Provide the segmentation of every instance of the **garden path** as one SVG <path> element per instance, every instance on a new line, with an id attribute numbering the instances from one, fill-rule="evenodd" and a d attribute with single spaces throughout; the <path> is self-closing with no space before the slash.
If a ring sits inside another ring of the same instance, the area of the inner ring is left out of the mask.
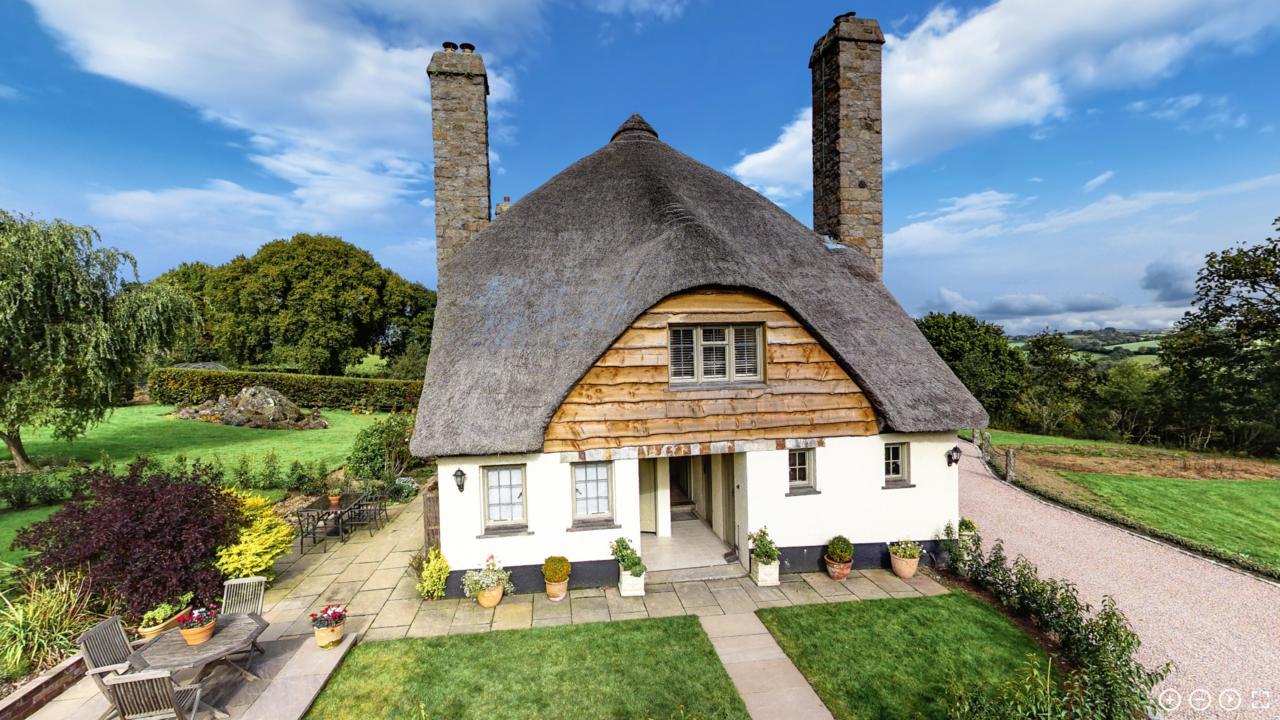
<path id="1" fill-rule="evenodd" d="M 1143 641 L 1140 658 L 1151 665 L 1170 659 L 1176 667 L 1162 686 L 1169 718 L 1276 718 L 1280 713 L 1280 585 L 1273 583 L 1048 502 L 997 479 L 982 462 L 973 444 L 961 443 L 965 454 L 960 468 L 961 514 L 976 521 L 986 543 L 1001 539 L 1010 558 L 1022 554 L 1038 566 L 1042 575 L 1074 581 L 1083 599 L 1097 606 L 1105 595 L 1112 595 Z"/>

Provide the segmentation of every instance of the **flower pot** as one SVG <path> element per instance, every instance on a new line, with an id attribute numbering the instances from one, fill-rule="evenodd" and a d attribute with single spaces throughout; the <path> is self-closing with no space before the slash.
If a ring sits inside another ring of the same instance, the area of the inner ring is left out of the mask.
<path id="1" fill-rule="evenodd" d="M 341 495 L 329 495 L 328 498 L 330 506 L 330 509 L 335 510 L 339 509 L 341 500 Z"/>
<path id="2" fill-rule="evenodd" d="M 140 627 L 136 630 L 141 639 L 149 639 L 176 626 L 179 618 L 191 609 L 187 607 L 177 613 L 160 624 L 144 627 Z"/>
<path id="3" fill-rule="evenodd" d="M 318 646 L 322 648 L 326 648 L 334 646 L 341 642 L 343 635 L 345 625 L 345 621 L 339 624 L 328 627 L 313 627 L 315 638 Z"/>
<path id="4" fill-rule="evenodd" d="M 503 596 L 504 588 L 501 584 L 496 587 L 479 591 L 475 596 L 479 605 L 485 608 L 492 608 L 499 604 Z"/>
<path id="5" fill-rule="evenodd" d="M 908 559 L 904 558 L 900 558 L 891 554 L 891 566 L 894 574 L 903 579 L 908 579 L 915 575 L 918 567 L 919 558 L 914 558 Z"/>
<path id="6" fill-rule="evenodd" d="M 619 564 L 619 594 L 624 597 L 638 597 L 644 595 L 644 583 L 647 572 L 637 577 L 625 570 Z"/>
<path id="7" fill-rule="evenodd" d="M 852 560 L 845 562 L 837 562 L 833 560 L 828 556 L 824 554 L 824 559 L 828 573 L 834 580 L 844 580 L 850 573 L 853 565 Z"/>
<path id="8" fill-rule="evenodd" d="M 759 587 L 776 586 L 780 584 L 779 577 L 779 562 L 763 563 L 753 557 L 750 576 Z"/>
<path id="9" fill-rule="evenodd" d="M 201 644 L 209 640 L 213 635 L 216 625 L 216 619 L 203 626 L 189 629 L 185 628 L 180 628 L 181 634 L 187 644 L 192 646 Z"/>
<path id="10" fill-rule="evenodd" d="M 545 581 L 546 594 L 550 602 L 557 603 L 561 601 L 566 597 L 568 588 L 568 579 L 559 582 Z"/>

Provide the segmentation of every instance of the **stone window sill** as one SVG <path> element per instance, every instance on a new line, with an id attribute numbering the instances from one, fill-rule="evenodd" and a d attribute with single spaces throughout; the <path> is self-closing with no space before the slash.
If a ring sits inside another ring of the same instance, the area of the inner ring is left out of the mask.
<path id="1" fill-rule="evenodd" d="M 504 537 L 533 535 L 533 532 L 529 531 L 527 525 L 513 525 L 509 526 L 503 526 L 486 528 L 484 533 L 476 536 L 479 539 L 497 538 Z"/>
<path id="2" fill-rule="evenodd" d="M 819 490 L 811 486 L 798 486 L 794 487 L 791 487 L 784 497 L 819 495 L 822 493 Z"/>
<path id="3" fill-rule="evenodd" d="M 566 529 L 566 532 L 582 532 L 600 530 L 607 530 L 620 529 L 621 525 L 618 524 L 611 518 L 603 520 L 575 521 L 570 527 Z"/>
<path id="4" fill-rule="evenodd" d="M 917 486 L 909 481 L 889 481 L 884 484 L 883 489 L 887 490 L 898 489 L 905 489 L 914 488 Z"/>

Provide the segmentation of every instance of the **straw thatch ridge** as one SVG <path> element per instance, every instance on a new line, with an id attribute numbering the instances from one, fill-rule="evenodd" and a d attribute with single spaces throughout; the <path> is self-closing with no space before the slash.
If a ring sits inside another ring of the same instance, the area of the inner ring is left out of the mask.
<path id="1" fill-rule="evenodd" d="M 569 167 L 503 213 L 443 267 L 432 347 L 411 449 L 420 457 L 538 452 L 542 447 L 545 427 L 567 393 L 625 329 L 648 308 L 669 295 L 703 286 L 756 290 L 785 304 L 828 348 L 869 397 L 886 431 L 925 432 L 987 425 L 986 412 L 938 356 L 878 278 L 872 263 L 858 251 L 827 242 L 762 195 L 665 145 L 642 119 L 633 115 L 606 146 Z"/>

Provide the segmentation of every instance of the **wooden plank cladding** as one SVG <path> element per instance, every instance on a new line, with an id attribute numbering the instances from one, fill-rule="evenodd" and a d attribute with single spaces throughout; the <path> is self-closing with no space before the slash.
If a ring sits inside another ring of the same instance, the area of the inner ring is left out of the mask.
<path id="1" fill-rule="evenodd" d="M 779 440 L 875 434 L 879 431 L 875 412 L 858 386 L 806 329 L 780 305 L 769 299 L 742 291 L 700 290 L 669 297 L 648 310 L 626 330 L 572 389 L 546 428 L 543 452 L 578 452 L 588 450 L 749 440 Z M 689 387 L 669 384 L 668 353 L 668 326 L 672 324 L 731 324 L 758 324 L 764 327 L 764 381 L 746 384 Z"/>

